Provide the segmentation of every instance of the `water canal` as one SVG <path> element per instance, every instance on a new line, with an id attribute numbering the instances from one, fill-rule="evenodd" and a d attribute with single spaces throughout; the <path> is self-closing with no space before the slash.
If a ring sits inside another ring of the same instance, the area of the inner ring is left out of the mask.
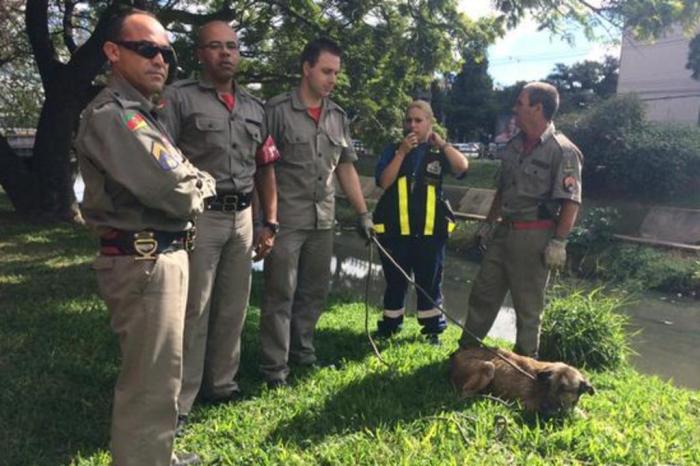
<path id="1" fill-rule="evenodd" d="M 629 327 L 631 332 L 640 331 L 630 340 L 636 354 L 631 357 L 632 363 L 640 372 L 656 375 L 665 380 L 671 380 L 676 385 L 700 390 L 700 300 L 691 299 L 651 292 L 645 292 L 622 310 L 630 317 Z M 362 240 L 353 232 L 338 233 L 335 242 L 335 255 L 332 262 L 334 292 L 352 295 L 364 300 L 364 287 L 369 268 L 367 248 Z M 444 271 L 443 288 L 446 310 L 462 323 L 466 314 L 466 305 L 471 284 L 478 270 L 478 264 L 464 259 L 452 253 L 448 253 Z M 508 297 L 489 335 L 511 341 L 515 340 L 515 315 Z M 370 285 L 370 302 L 380 307 L 383 290 L 383 280 L 380 263 L 375 252 Z M 415 311 L 415 295 L 411 294 L 407 308 Z"/>

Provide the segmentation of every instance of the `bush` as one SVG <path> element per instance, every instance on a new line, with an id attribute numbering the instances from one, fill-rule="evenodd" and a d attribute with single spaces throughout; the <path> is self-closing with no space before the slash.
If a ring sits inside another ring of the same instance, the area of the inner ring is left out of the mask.
<path id="1" fill-rule="evenodd" d="M 543 360 L 562 361 L 575 366 L 598 370 L 618 367 L 625 361 L 630 351 L 625 329 L 629 317 L 618 312 L 625 300 L 617 295 L 606 295 L 600 288 L 587 293 L 580 290 L 571 291 L 565 288 L 561 288 L 554 291 L 543 313 L 540 347 L 540 356 Z"/>
<path id="2" fill-rule="evenodd" d="M 636 96 L 626 95 L 610 99 L 581 114 L 567 115 L 559 121 L 559 128 L 577 144 L 584 154 L 583 178 L 584 192 L 603 194 L 622 194 L 640 200 L 665 201 L 680 196 L 690 195 L 697 189 L 700 176 L 700 129 L 688 126 L 661 125 L 645 121 L 643 104 Z"/>
<path id="3" fill-rule="evenodd" d="M 614 191 L 615 186 L 612 182 L 614 174 L 609 167 L 618 165 L 616 159 L 622 154 L 626 152 L 629 135 L 644 127 L 644 105 L 637 97 L 630 95 L 624 95 L 611 98 L 602 102 L 579 114 L 568 114 L 559 119 L 557 125 L 581 150 L 584 156 L 583 175 L 584 192 Z"/>

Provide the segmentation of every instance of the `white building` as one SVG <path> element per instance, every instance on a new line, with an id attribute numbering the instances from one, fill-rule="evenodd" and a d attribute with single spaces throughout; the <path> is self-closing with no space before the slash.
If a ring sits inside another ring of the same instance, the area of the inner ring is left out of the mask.
<path id="1" fill-rule="evenodd" d="M 700 82 L 691 78 L 691 71 L 686 68 L 690 38 L 679 28 L 675 28 L 664 37 L 652 42 L 641 42 L 628 37 L 624 37 L 621 51 L 620 70 L 617 93 L 635 93 L 647 104 L 647 117 L 653 121 L 687 123 L 697 125 L 700 121 Z"/>

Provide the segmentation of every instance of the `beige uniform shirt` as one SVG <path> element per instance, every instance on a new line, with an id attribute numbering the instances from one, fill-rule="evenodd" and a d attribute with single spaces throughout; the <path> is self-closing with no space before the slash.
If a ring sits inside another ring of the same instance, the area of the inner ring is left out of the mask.
<path id="1" fill-rule="evenodd" d="M 134 231 L 149 229 L 172 231 L 182 231 L 189 228 L 197 215 L 203 211 L 205 198 L 215 194 L 214 181 L 208 174 L 197 169 L 186 160 L 172 142 L 163 127 L 153 115 L 153 105 L 125 80 L 115 76 L 88 106 L 82 114 L 79 131 L 75 142 L 81 171 L 86 187 L 81 210 L 86 221 L 96 227 L 100 233 L 112 228 Z"/>
<path id="2" fill-rule="evenodd" d="M 502 217 L 507 220 L 534 220 L 546 218 L 546 211 L 554 217 L 558 214 L 559 200 L 565 199 L 581 203 L 581 175 L 583 156 L 577 147 L 563 135 L 556 132 L 554 124 L 550 124 L 531 153 L 526 156 L 523 152 L 523 134 L 521 133 L 510 141 L 502 153 L 502 162 L 499 180 L 499 189 L 502 195 L 501 204 Z"/>
<path id="3" fill-rule="evenodd" d="M 278 221 L 284 227 L 299 229 L 331 229 L 334 223 L 334 208 L 335 204 L 333 175 L 338 163 L 350 163 L 356 161 L 357 157 L 353 148 L 346 114 L 339 106 L 326 97 L 323 102 L 318 126 L 309 115 L 306 107 L 299 98 L 298 89 L 272 98 L 265 107 L 267 127 L 276 143 L 281 155 L 280 159 L 275 165 L 278 195 Z"/>
<path id="4" fill-rule="evenodd" d="M 253 190 L 256 167 L 255 155 L 258 148 L 267 137 L 263 104 L 240 86 L 235 86 L 235 106 L 231 112 L 220 99 L 216 90 L 211 84 L 201 80 L 188 79 L 176 82 L 165 90 L 159 113 L 177 145 L 191 162 L 200 169 L 209 173 L 215 178 L 218 192 L 223 193 L 227 192 L 248 193 Z"/>

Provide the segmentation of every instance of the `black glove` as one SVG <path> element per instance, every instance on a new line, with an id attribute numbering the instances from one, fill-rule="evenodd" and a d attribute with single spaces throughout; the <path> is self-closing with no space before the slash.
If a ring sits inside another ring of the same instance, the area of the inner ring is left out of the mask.
<path id="1" fill-rule="evenodd" d="M 359 215 L 357 219 L 357 228 L 358 232 L 364 239 L 369 240 L 375 235 L 374 229 L 374 225 L 371 216 L 369 212 L 364 213 Z"/>

